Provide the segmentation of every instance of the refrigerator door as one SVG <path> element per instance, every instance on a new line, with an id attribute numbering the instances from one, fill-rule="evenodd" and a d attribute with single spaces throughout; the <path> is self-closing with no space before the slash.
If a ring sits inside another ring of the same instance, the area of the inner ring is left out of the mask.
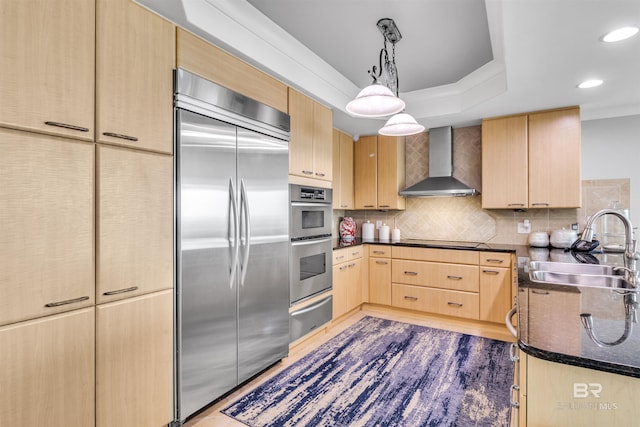
<path id="1" fill-rule="evenodd" d="M 180 419 L 184 419 L 237 385 L 237 316 L 237 277 L 235 265 L 238 240 L 237 208 L 236 157 L 236 127 L 189 111 L 178 109 L 176 113 L 178 138 L 177 157 L 177 195 L 178 199 L 177 248 L 178 263 L 177 284 L 179 331 L 177 344 L 179 353 L 178 395 L 180 411 Z"/>
<path id="2" fill-rule="evenodd" d="M 244 381 L 287 355 L 289 340 L 289 258 L 289 233 L 288 142 L 238 127 L 238 170 L 240 217 L 239 308 L 239 337 L 238 360 L 239 382 Z"/>

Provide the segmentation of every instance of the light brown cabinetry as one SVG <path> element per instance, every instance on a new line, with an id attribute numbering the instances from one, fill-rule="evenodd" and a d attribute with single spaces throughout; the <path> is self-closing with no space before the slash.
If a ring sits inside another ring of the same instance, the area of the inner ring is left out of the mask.
<path id="1" fill-rule="evenodd" d="M 172 361 L 173 323 L 171 315 L 173 303 L 172 291 L 168 290 L 97 306 L 96 313 L 96 427 L 103 427 L 127 425 L 156 427 L 165 426 L 172 420 Z"/>
<path id="2" fill-rule="evenodd" d="M 0 54 L 2 69 L 0 76 L 0 124 L 4 126 L 89 140 L 94 139 L 95 17 L 95 5 L 93 1 L 77 0 L 38 0 L 28 1 L 0 0 L 0 14 L 2 21 L 0 28 Z"/>
<path id="3" fill-rule="evenodd" d="M 512 306 L 512 300 L 511 296 L 512 286 L 511 254 L 503 253 L 482 252 L 480 258 L 479 276 L 480 296 L 480 320 L 500 323 L 504 322 L 505 316 Z"/>
<path id="4" fill-rule="evenodd" d="M 49 426 L 53 427 L 86 426 L 94 425 L 95 410 L 94 375 L 94 308 L 90 307 L 43 318 L 0 327 L 0 360 L 2 364 L 0 371 L 0 384 L 2 391 L 0 402 L 0 426 Z"/>
<path id="5" fill-rule="evenodd" d="M 288 109 L 288 101 L 287 86 L 279 81 L 202 39 L 178 27 L 177 32 L 177 66 L 234 91 L 286 113 Z"/>
<path id="6" fill-rule="evenodd" d="M 391 305 L 391 273 L 392 269 L 391 258 L 391 247 L 384 245 L 367 245 L 369 253 L 369 303 L 385 305 Z"/>
<path id="7" fill-rule="evenodd" d="M 344 314 L 358 307 L 362 304 L 363 297 L 362 288 L 362 246 L 358 246 L 353 248 L 345 248 L 334 251 L 333 280 L 333 319 L 337 319 Z"/>
<path id="8" fill-rule="evenodd" d="M 8 129 L 0 129 L 0 223 L 3 227 L 0 242 L 0 263 L 2 296 L 0 300 L 0 325 L 11 323 L 89 306 L 94 303 L 94 144 Z"/>
<path id="9" fill-rule="evenodd" d="M 640 407 L 637 403 L 637 397 L 640 392 L 640 380 L 637 378 L 538 359 L 520 352 L 521 359 L 527 358 L 523 370 L 526 374 L 525 388 L 521 392 L 521 426 L 580 426 L 585 427 L 616 426 L 620 427 L 636 425 L 640 415 Z M 522 405 L 523 393 L 526 404 Z"/>
<path id="10" fill-rule="evenodd" d="M 581 206 L 580 135 L 580 112 L 578 107 L 566 108 L 505 117 L 485 119 L 482 124 L 482 174 L 483 184 L 482 207 L 486 209 L 511 208 L 575 208 Z"/>
<path id="11" fill-rule="evenodd" d="M 175 66 L 175 27 L 169 22 L 143 8 L 130 0 L 96 0 L 96 141 L 168 153 L 172 153 L 173 141 L 173 70 Z"/>
<path id="12" fill-rule="evenodd" d="M 173 257 L 173 245 L 172 158 L 165 155 L 99 145 L 97 149 L 97 242 L 96 300 L 101 303 L 172 287 Z"/>
<path id="13" fill-rule="evenodd" d="M 296 90 L 289 88 L 289 114 L 291 118 L 291 139 L 289 149 L 289 174 L 302 177 L 325 181 L 332 181 L 332 173 L 333 163 L 332 152 L 333 144 L 332 111 Z"/>
<path id="14" fill-rule="evenodd" d="M 354 179 L 355 209 L 389 209 L 400 210 L 405 209 L 406 203 L 404 197 L 397 195 L 405 186 L 405 137 L 375 136 L 363 136 L 354 145 Z"/>
<path id="15" fill-rule="evenodd" d="M 333 209 L 354 209 L 353 163 L 353 140 L 351 136 L 337 129 L 333 129 L 333 203 Z"/>
<path id="16" fill-rule="evenodd" d="M 392 246 L 391 288 L 391 306 L 489 322 L 504 323 L 504 317 L 511 307 L 512 275 L 511 266 L 512 256 L 508 253 Z"/>

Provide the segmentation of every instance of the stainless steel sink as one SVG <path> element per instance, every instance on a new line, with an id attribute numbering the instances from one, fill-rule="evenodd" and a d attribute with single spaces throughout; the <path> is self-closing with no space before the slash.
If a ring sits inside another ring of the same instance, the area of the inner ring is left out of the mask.
<path id="1" fill-rule="evenodd" d="M 598 275 L 608 275 L 612 276 L 616 275 L 612 266 L 606 265 L 592 264 L 570 263 L 539 261 L 531 261 L 529 267 L 529 271 L 547 271 L 559 273 Z"/>
<path id="2" fill-rule="evenodd" d="M 549 283 L 567 285 L 595 287 L 608 288 L 627 288 L 629 287 L 624 277 L 611 275 L 587 274 L 580 274 L 564 272 L 539 270 L 535 271 L 530 270 L 530 278 L 535 282 Z"/>

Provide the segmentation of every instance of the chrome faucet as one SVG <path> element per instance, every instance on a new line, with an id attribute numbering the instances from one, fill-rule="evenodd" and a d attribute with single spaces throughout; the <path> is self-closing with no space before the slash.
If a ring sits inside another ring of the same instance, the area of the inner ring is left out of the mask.
<path id="1" fill-rule="evenodd" d="M 624 249 L 625 259 L 625 270 L 628 282 L 634 287 L 638 287 L 640 281 L 637 266 L 637 261 L 640 257 L 636 251 L 636 245 L 637 243 L 633 236 L 633 227 L 630 221 L 626 216 L 615 210 L 611 209 L 604 209 L 597 212 L 590 217 L 587 222 L 581 236 L 581 240 L 592 242 L 593 230 L 593 225 L 597 219 L 605 215 L 612 215 L 618 217 L 623 223 L 625 230 L 625 245 Z"/>

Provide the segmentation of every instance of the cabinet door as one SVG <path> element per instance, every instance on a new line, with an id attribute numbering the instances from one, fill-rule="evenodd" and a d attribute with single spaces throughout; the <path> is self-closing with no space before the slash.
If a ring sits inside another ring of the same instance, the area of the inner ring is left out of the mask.
<path id="1" fill-rule="evenodd" d="M 0 426 L 45 426 L 50 427 L 93 426 L 95 417 L 94 394 L 95 377 L 94 372 L 94 308 L 87 308 L 40 319 L 11 325 L 0 328 L 0 360 L 2 364 L 0 371 L 0 385 L 3 397 L 0 401 Z"/>
<path id="2" fill-rule="evenodd" d="M 170 156 L 99 145 L 97 153 L 97 275 L 96 300 L 101 303 L 162 289 L 173 287 L 173 241 L 172 160 Z"/>
<path id="3" fill-rule="evenodd" d="M 0 128 L 0 222 L 2 229 L 0 240 L 0 325 L 75 309 L 92 305 L 94 300 L 94 144 Z"/>
<path id="4" fill-rule="evenodd" d="M 581 129 L 579 109 L 575 108 L 566 109 L 535 113 L 529 114 L 529 207 L 570 208 L 577 208 L 581 206 L 581 169 L 580 165 L 581 151 Z"/>
<path id="5" fill-rule="evenodd" d="M 173 298 L 172 291 L 169 290 L 98 306 L 96 316 L 96 427 L 102 427 L 127 425 L 156 427 L 165 426 L 172 420 L 172 390 Z"/>
<path id="6" fill-rule="evenodd" d="M 348 311 L 347 306 L 347 288 L 349 281 L 349 271 L 348 262 L 333 265 L 333 319 L 337 319 Z"/>
<path id="7" fill-rule="evenodd" d="M 405 187 L 405 137 L 400 137 L 378 136 L 377 159 L 377 206 L 381 209 L 405 209 L 405 198 L 397 194 Z"/>
<path id="8" fill-rule="evenodd" d="M 388 258 L 369 258 L 369 302 L 373 304 L 391 305 L 391 260 Z"/>
<path id="9" fill-rule="evenodd" d="M 326 181 L 332 181 L 332 110 L 314 101 L 313 120 L 313 162 L 314 178 Z"/>
<path id="10" fill-rule="evenodd" d="M 2 61 L 2 71 L 0 75 L 0 123 L 6 126 L 88 140 L 93 140 L 94 134 L 95 6 L 93 1 L 79 0 L 32 0 L 28 1 L 0 0 L 0 14 L 2 21 L 0 28 L 0 57 Z"/>
<path id="11" fill-rule="evenodd" d="M 348 277 L 346 297 L 347 303 L 346 307 L 347 311 L 354 309 L 362 304 L 362 259 L 356 259 L 347 263 L 348 267 Z"/>
<path id="12" fill-rule="evenodd" d="M 511 296 L 511 269 L 507 268 L 499 268 L 482 266 L 480 269 L 480 320 L 500 323 L 504 323 L 506 315 L 512 307 Z"/>
<path id="13" fill-rule="evenodd" d="M 299 176 L 314 178 L 313 152 L 314 112 L 314 101 L 291 88 L 289 90 L 289 114 L 291 118 L 291 139 L 289 149 L 289 174 Z"/>
<path id="14" fill-rule="evenodd" d="M 482 208 L 486 209 L 499 208 L 528 208 L 528 148 L 527 115 L 521 115 L 501 118 L 482 120 Z"/>
<path id="15" fill-rule="evenodd" d="M 97 78 L 96 86 L 97 96 L 96 141 L 106 142 L 168 153 L 172 153 L 173 141 L 173 70 L 175 66 L 175 29 L 172 24 L 129 0 L 97 0 L 96 66 Z"/>
<path id="16" fill-rule="evenodd" d="M 353 198 L 353 140 L 351 136 L 334 128 L 333 133 L 333 187 L 333 209 L 354 209 Z"/>
<path id="17" fill-rule="evenodd" d="M 364 136 L 354 143 L 354 187 L 355 209 L 374 209 L 378 206 L 377 197 L 377 136 Z"/>

